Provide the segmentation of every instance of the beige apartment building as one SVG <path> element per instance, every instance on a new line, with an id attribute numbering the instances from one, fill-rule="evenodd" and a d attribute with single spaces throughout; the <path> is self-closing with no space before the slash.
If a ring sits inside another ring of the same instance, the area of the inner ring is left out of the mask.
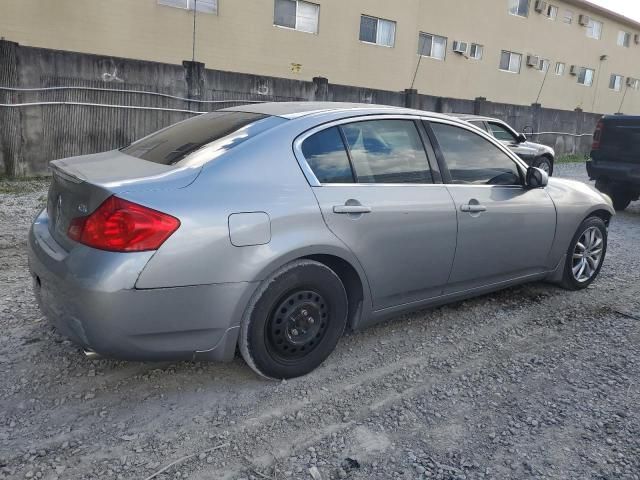
<path id="1" fill-rule="evenodd" d="M 414 86 L 420 93 L 466 99 L 485 97 L 491 101 L 528 105 L 537 101 L 545 107 L 607 113 L 640 113 L 640 24 L 583 0 L 312 0 L 34 0 L 1 0 L 0 5 L 0 36 L 23 45 L 179 64 L 192 58 L 195 8 L 195 59 L 214 69 L 307 80 L 317 76 L 327 77 L 331 83 L 398 91 Z"/>

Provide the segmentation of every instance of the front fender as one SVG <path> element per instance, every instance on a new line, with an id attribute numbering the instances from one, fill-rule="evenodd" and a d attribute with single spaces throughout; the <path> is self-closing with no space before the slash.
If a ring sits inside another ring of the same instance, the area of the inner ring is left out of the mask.
<path id="1" fill-rule="evenodd" d="M 547 192 L 556 206 L 557 216 L 556 234 L 551 253 L 551 262 L 558 262 L 566 252 L 572 239 L 581 223 L 588 217 L 600 212 L 611 217 L 615 216 L 615 211 L 609 198 L 588 185 L 581 182 L 555 178 L 551 178 L 546 188 Z"/>

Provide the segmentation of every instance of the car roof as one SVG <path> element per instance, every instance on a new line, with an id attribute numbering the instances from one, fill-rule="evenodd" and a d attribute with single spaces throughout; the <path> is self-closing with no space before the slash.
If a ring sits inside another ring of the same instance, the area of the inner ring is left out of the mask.
<path id="1" fill-rule="evenodd" d="M 461 114 L 453 113 L 449 115 L 451 116 L 465 121 L 497 121 L 501 122 L 501 120 L 496 118 L 489 117 L 469 114 Z"/>
<path id="2" fill-rule="evenodd" d="M 358 115 L 389 114 L 419 115 L 425 117 L 437 118 L 451 120 L 458 120 L 457 118 L 433 112 L 405 108 L 385 105 L 333 102 L 272 102 L 268 103 L 257 103 L 227 108 L 219 111 L 231 111 L 262 114 L 267 115 L 276 116 L 288 119 L 293 119 L 325 113 L 343 112 Z"/>

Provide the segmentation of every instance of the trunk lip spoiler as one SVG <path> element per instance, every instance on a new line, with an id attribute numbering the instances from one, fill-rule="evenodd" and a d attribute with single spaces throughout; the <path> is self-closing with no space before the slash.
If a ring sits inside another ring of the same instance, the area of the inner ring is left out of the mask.
<path id="1" fill-rule="evenodd" d="M 60 161 L 54 161 L 50 163 L 50 167 L 54 175 L 57 175 L 66 180 L 76 184 L 80 184 L 85 182 L 86 180 L 62 167 L 67 167 L 65 164 L 60 165 L 58 162 Z"/>

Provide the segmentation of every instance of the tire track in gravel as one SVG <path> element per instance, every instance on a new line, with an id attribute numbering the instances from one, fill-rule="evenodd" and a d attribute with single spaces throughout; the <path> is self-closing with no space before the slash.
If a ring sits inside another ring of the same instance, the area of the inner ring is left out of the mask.
<path id="1" fill-rule="evenodd" d="M 336 431 L 348 430 L 374 413 L 386 409 L 395 404 L 410 400 L 439 384 L 451 382 L 464 374 L 470 375 L 493 366 L 499 359 L 492 356 L 487 357 L 486 351 L 482 350 L 451 359 L 457 367 L 445 372 L 422 364 L 423 358 L 404 359 L 385 371 L 380 375 L 372 375 L 366 380 L 374 386 L 383 386 L 386 380 L 393 377 L 401 370 L 409 369 L 408 374 L 413 374 L 420 378 L 414 386 L 399 385 L 385 389 L 377 389 L 376 394 L 365 403 L 360 402 L 360 406 L 353 416 L 353 420 L 345 423 L 334 417 L 336 421 L 325 426 L 315 427 L 312 435 L 304 434 L 292 437 L 286 431 L 273 441 L 268 441 L 261 459 L 268 459 L 274 457 L 282 459 L 297 450 L 303 450 Z M 501 342 L 499 348 L 492 351 L 497 357 L 510 356 L 521 350 L 521 345 L 526 345 L 533 341 L 538 345 L 545 347 L 562 342 L 564 338 L 558 334 L 549 335 L 549 329 L 543 326 L 530 330 L 528 337 L 514 336 Z M 482 338 L 482 342 L 488 339 L 497 339 L 518 322 L 513 323 Z M 269 431 L 282 432 L 283 428 L 277 421 L 262 427 Z M 339 391 L 341 400 L 348 405 L 358 404 L 358 398 L 345 398 L 344 393 Z M 242 469 L 240 464 L 233 469 L 228 470 L 222 478 L 231 478 Z M 453 349 L 442 353 L 442 357 L 447 356 Z M 272 465 L 261 465 L 266 468 Z M 601 308 L 595 308 L 599 313 Z M 364 382 L 358 386 L 365 386 Z"/>
<path id="2" fill-rule="evenodd" d="M 367 383 L 373 383 L 388 376 L 392 376 L 399 370 L 420 363 L 424 357 L 423 353 L 422 356 L 399 360 L 385 366 L 380 366 L 384 361 L 382 356 L 376 358 L 370 366 L 370 372 L 359 378 L 355 384 L 352 378 L 355 374 L 350 372 L 338 385 L 333 385 L 328 393 L 323 392 L 310 399 L 311 402 L 321 402 L 326 397 L 344 396 L 345 393 Z M 95 418 L 95 414 L 99 408 L 91 405 L 73 403 L 63 407 L 52 407 L 57 412 L 57 417 L 73 419 L 73 423 L 82 423 L 93 418 L 96 424 L 100 423 L 99 419 Z M 165 416 L 150 415 L 144 423 L 140 419 L 136 425 L 136 430 L 153 431 L 159 431 L 167 427 Z M 277 408 L 270 411 L 266 409 L 258 420 L 253 420 L 259 427 L 261 423 L 268 421 L 281 414 L 286 414 L 304 406 L 302 402 L 289 404 L 286 411 L 282 412 Z M 115 387 L 113 396 L 102 399 L 114 409 L 119 411 L 119 403 L 122 411 L 127 412 L 127 405 L 131 404 L 131 398 L 121 398 L 122 390 Z M 484 338 L 491 338 L 499 332 L 512 327 L 512 323 L 503 323 L 495 318 L 492 325 L 485 327 L 483 337 L 474 337 L 475 343 Z M 449 343 L 445 348 L 438 348 L 438 355 L 431 355 L 434 359 L 452 358 L 454 354 L 460 350 L 458 346 Z M 327 382 L 336 373 L 331 369 L 322 368 L 320 377 L 316 376 L 311 382 L 319 385 Z M 462 312 L 471 310 L 478 301 L 474 301 L 462 308 Z M 393 342 L 395 346 L 406 343 L 406 338 L 399 337 Z M 356 363 L 361 360 L 366 361 L 368 353 L 363 351 L 362 359 L 350 358 Z M 91 430 L 91 425 L 75 433 L 81 435 Z M 372 331 L 369 335 L 369 340 L 377 340 L 376 332 Z M 182 405 L 182 409 L 189 412 L 192 405 Z M 49 414 L 51 409 L 45 408 L 42 413 L 43 417 Z M 270 403 L 282 404 L 281 400 L 277 397 Z M 193 398 L 191 403 L 198 406 L 200 400 Z M 459 335 L 463 335 L 461 325 L 453 327 L 460 331 Z M 336 358 L 334 362 L 339 364 L 343 363 L 341 358 Z M 56 447 L 50 443 L 47 447 L 55 451 Z M 411 316 L 414 317 L 424 315 L 424 312 Z M 410 347 L 404 353 L 412 353 Z M 383 327 L 374 327 L 374 330 Z M 242 434 L 246 434 L 243 428 Z M 388 344 L 385 348 L 392 346 Z M 40 421 L 33 424 L 38 425 Z"/>

